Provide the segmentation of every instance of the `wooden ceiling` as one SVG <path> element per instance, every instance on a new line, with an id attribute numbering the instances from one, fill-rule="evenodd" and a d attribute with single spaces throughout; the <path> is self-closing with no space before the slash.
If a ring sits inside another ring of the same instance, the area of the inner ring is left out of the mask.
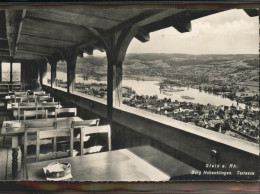
<path id="1" fill-rule="evenodd" d="M 131 25 L 138 25 L 140 29 L 136 36 L 138 40 L 145 42 L 149 40 L 149 33 L 157 30 L 171 26 L 175 27 L 179 32 L 187 32 L 191 30 L 191 22 L 189 21 L 225 10 L 185 10 L 170 8 L 172 9 L 101 9 L 79 8 L 67 8 L 32 9 L 14 10 L 9 9 L 5 10 L 0 10 L 0 58 L 3 60 L 45 60 L 54 57 L 62 59 L 62 53 L 64 49 L 73 49 L 80 53 L 85 52 L 90 53 L 95 49 L 102 49 L 96 37 L 89 28 L 94 28 L 99 31 L 105 36 L 111 34 L 117 30 L 125 28 Z M 245 10 L 249 15 L 253 16 L 258 15 L 258 11 Z"/>

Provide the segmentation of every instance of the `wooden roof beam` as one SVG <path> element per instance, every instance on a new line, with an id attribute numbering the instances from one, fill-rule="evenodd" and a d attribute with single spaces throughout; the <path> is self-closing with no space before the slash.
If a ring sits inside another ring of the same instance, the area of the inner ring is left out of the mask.
<path id="1" fill-rule="evenodd" d="M 18 31 L 15 47 L 14 54 L 14 56 L 18 48 L 18 45 L 17 47 L 20 37 L 20 36 L 22 29 L 23 24 L 23 20 L 26 14 L 26 9 L 23 9 L 22 16 L 22 18 L 20 22 Z"/>
<path id="2" fill-rule="evenodd" d="M 84 49 L 83 48 L 83 52 L 87 53 L 89 55 L 93 55 L 93 48 L 92 47 L 88 47 Z"/>
<path id="3" fill-rule="evenodd" d="M 46 37 L 41 36 L 34 34 L 25 33 L 21 33 L 21 36 L 33 37 L 48 41 L 56 41 L 61 42 L 74 44 L 77 43 L 77 42 L 69 40 L 57 39 Z"/>
<path id="4" fill-rule="evenodd" d="M 61 10 L 57 9 L 53 10 L 51 9 L 40 9 L 38 10 L 28 10 L 28 12 L 26 18 L 29 18 L 34 20 L 45 21 L 50 23 L 68 25 L 73 26 L 77 28 L 86 28 L 91 27 L 102 28 L 106 27 L 103 24 L 104 22 L 113 26 L 118 24 L 122 21 L 109 18 L 92 15 L 88 15 L 88 16 L 71 12 Z M 96 22 L 95 18 L 99 20 L 101 22 Z"/>
<path id="5" fill-rule="evenodd" d="M 94 47 L 93 48 L 94 51 L 95 49 L 101 52 L 105 52 L 104 48 L 103 48 L 100 46 L 96 44 L 90 46 Z"/>
<path id="6" fill-rule="evenodd" d="M 144 43 L 150 40 L 150 36 L 148 32 L 147 32 L 142 28 L 141 27 L 138 31 L 136 36 L 135 37 L 135 38 Z"/>
<path id="7" fill-rule="evenodd" d="M 9 51 L 9 49 L 7 48 L 0 48 L 1 51 Z"/>
<path id="8" fill-rule="evenodd" d="M 33 48 L 33 50 L 42 49 L 45 51 L 43 52 L 47 52 L 51 53 L 55 52 L 55 49 L 59 47 L 47 46 L 40 45 L 34 44 L 33 44 L 25 42 L 17 44 L 20 45 L 21 48 L 25 47 L 29 47 Z"/>
<path id="9" fill-rule="evenodd" d="M 19 43 L 21 44 L 18 44 L 19 49 L 23 50 L 34 51 L 45 53 L 51 54 L 55 52 L 55 49 L 52 47 L 47 47 L 34 45 L 23 43 Z"/>
<path id="10" fill-rule="evenodd" d="M 31 54 L 27 53 L 17 53 L 15 57 L 15 59 L 33 59 L 38 60 L 36 59 L 44 60 L 44 56 L 40 55 Z"/>
<path id="11" fill-rule="evenodd" d="M 0 51 L 0 56 L 10 56 L 10 55 L 8 51 Z"/>
<path id="12" fill-rule="evenodd" d="M 140 28 L 145 25 L 149 24 L 173 15 L 184 11 L 185 10 L 177 9 L 148 9 L 150 10 L 146 10 L 140 14 L 134 17 L 129 19 L 122 23 L 108 30 L 102 35 L 107 36 L 108 36 L 116 31 L 118 31 L 128 27 L 132 25 L 138 25 Z M 85 42 L 75 46 L 75 48 L 80 49 L 81 49 L 89 45 L 92 45 L 98 42 L 98 39 L 92 39 L 85 41 Z M 137 36 L 137 39 L 140 39 L 140 41 L 144 41 L 145 42 L 149 40 L 149 35 L 143 31 L 141 30 Z M 94 28 L 89 28 L 90 30 L 90 31 Z"/>
<path id="13" fill-rule="evenodd" d="M 38 55 L 49 56 L 52 54 L 50 53 L 43 52 L 28 50 L 24 49 L 20 49 L 16 52 L 24 52 Z"/>
<path id="14" fill-rule="evenodd" d="M 191 22 L 184 19 L 182 20 L 173 20 L 172 26 L 177 30 L 182 33 L 186 32 L 190 32 L 192 28 L 191 26 Z"/>
<path id="15" fill-rule="evenodd" d="M 259 10 L 257 9 L 244 9 L 244 10 L 247 14 L 248 15 L 251 17 L 259 16 Z"/>
<path id="16" fill-rule="evenodd" d="M 9 52 L 10 56 L 14 56 L 15 44 L 18 31 L 18 25 L 19 25 L 16 18 L 17 12 L 14 10 L 5 10 L 6 26 L 6 31 L 8 42 L 9 48 Z"/>

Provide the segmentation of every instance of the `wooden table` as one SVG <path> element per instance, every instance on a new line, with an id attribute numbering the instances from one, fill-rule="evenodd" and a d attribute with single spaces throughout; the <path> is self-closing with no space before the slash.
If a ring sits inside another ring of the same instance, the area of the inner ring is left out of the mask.
<path id="1" fill-rule="evenodd" d="M 174 175 L 179 175 L 190 174 L 192 167 L 189 166 L 150 146 L 143 146 L 139 147 L 117 150 L 113 151 L 66 158 L 40 162 L 36 163 L 27 164 L 27 176 L 28 180 L 42 181 L 47 179 L 46 178 L 43 172 L 43 168 L 52 162 L 67 162 L 71 164 L 72 181 L 169 181 L 170 177 Z"/>
<path id="2" fill-rule="evenodd" d="M 7 110 L 18 110 L 18 103 L 8 103 L 7 106 Z M 36 105 L 31 105 L 33 106 L 22 106 L 21 109 L 29 109 L 36 108 Z M 44 108 L 53 108 L 57 106 L 58 105 L 45 105 Z M 44 106 L 42 106 L 43 104 L 41 103 L 39 103 L 37 104 L 38 108 L 42 108 Z"/>
<path id="3" fill-rule="evenodd" d="M 13 111 L 13 117 L 16 118 L 18 114 L 18 103 L 8 103 L 7 106 L 7 110 L 9 111 Z M 58 106 L 56 105 L 46 105 L 42 106 L 42 103 L 38 103 L 37 105 L 38 109 L 41 109 L 42 107 L 47 108 L 54 108 Z M 20 107 L 21 110 L 25 110 L 36 109 L 36 105 L 34 104 L 35 105 L 25 106 Z M 62 108 L 61 104 L 60 106 L 59 104 L 59 108 Z"/>
<path id="4" fill-rule="evenodd" d="M 6 127 L 7 124 L 12 122 L 15 120 L 9 121 L 4 121 L 1 130 L 1 136 L 11 136 L 12 138 L 12 148 L 13 154 L 12 152 L 13 159 L 13 163 L 17 163 L 17 159 L 18 153 L 17 154 L 19 143 L 19 137 L 23 136 L 25 129 L 25 124 L 27 123 L 31 123 L 43 121 L 54 122 L 55 120 L 55 118 L 50 118 L 46 119 L 37 119 L 25 120 L 21 120 L 21 125 L 18 127 L 14 128 L 10 128 Z M 81 121 L 82 119 L 78 117 L 65 117 L 63 118 L 57 118 L 57 128 L 66 127 L 70 127 L 72 121 Z M 15 171 L 14 169 L 11 171 Z M 16 168 L 15 165 L 14 168 Z"/>

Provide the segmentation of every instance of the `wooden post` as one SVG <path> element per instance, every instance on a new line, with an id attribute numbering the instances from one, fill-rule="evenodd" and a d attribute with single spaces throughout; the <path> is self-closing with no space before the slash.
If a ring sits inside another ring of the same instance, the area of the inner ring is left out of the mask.
<path id="1" fill-rule="evenodd" d="M 104 37 L 100 32 L 93 28 L 88 28 L 93 34 L 100 42 L 105 50 L 106 50 L 108 66 L 107 71 L 107 120 L 111 125 L 113 118 L 113 107 L 119 107 L 122 103 L 122 64 L 124 60 L 127 49 L 129 45 L 132 40 L 137 34 L 140 29 L 137 25 L 131 25 L 126 27 L 122 30 L 117 31 L 112 34 L 108 37 Z M 143 43 L 147 41 L 149 37 L 148 33 L 139 33 L 139 39 L 143 40 Z M 141 36 L 145 36 L 144 38 Z"/>
<path id="2" fill-rule="evenodd" d="M 0 82 L 2 82 L 2 60 L 0 58 Z"/>
<path id="3" fill-rule="evenodd" d="M 108 85 L 107 90 L 107 118 L 109 122 L 112 122 L 113 118 L 113 107 L 120 107 L 122 103 L 122 66 L 126 53 L 128 47 L 130 43 L 137 33 L 138 31 L 138 27 L 136 26 L 130 26 L 128 27 L 123 30 L 112 35 L 112 37 L 110 40 L 110 48 L 108 48 L 107 52 L 108 66 L 107 81 Z"/>
<path id="4" fill-rule="evenodd" d="M 75 73 L 77 57 L 77 54 L 75 53 L 71 53 L 67 55 L 66 54 L 67 68 L 67 92 L 69 93 L 73 93 L 73 92 L 75 88 L 75 77 L 76 79 Z"/>
<path id="5" fill-rule="evenodd" d="M 113 107 L 120 107 L 120 106 L 122 102 L 122 62 L 113 60 L 113 58 L 111 58 L 108 56 L 107 83 L 107 116 L 108 120 L 112 120 L 112 115 Z"/>
<path id="6" fill-rule="evenodd" d="M 13 81 L 13 62 L 10 62 L 10 83 L 14 82 Z"/>
<path id="7" fill-rule="evenodd" d="M 52 61 L 51 63 L 50 61 L 51 69 L 51 88 L 56 87 L 56 78 L 57 72 L 56 74 L 57 66 L 57 61 Z"/>
<path id="8" fill-rule="evenodd" d="M 44 63 L 40 64 L 40 80 L 41 86 L 43 84 L 43 80 L 46 76 L 47 72 L 47 62 L 42 62 Z"/>

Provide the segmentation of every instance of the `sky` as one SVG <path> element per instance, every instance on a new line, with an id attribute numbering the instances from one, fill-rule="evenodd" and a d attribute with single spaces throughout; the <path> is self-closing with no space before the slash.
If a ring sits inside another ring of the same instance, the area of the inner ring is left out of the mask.
<path id="1" fill-rule="evenodd" d="M 192 27 L 192 32 L 182 33 L 178 32 L 175 28 L 171 27 L 150 33 L 150 42 L 142 43 L 136 39 L 133 39 L 128 48 L 127 53 L 173 53 L 196 54 L 258 54 L 259 46 L 259 24 L 258 17 L 249 17 L 243 10 L 233 9 L 208 16 L 191 21 Z"/>

